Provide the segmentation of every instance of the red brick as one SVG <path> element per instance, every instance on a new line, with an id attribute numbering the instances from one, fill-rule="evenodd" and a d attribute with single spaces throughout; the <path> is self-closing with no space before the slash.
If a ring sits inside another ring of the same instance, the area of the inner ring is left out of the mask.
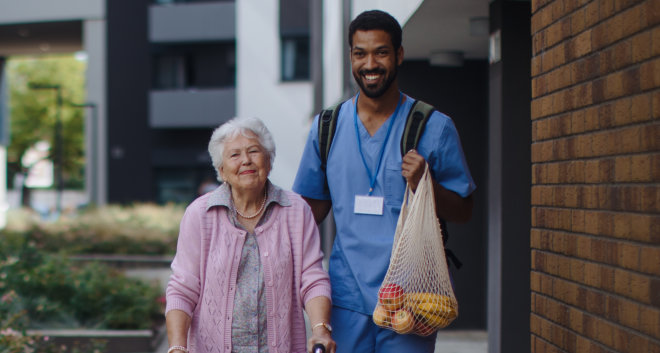
<path id="1" fill-rule="evenodd" d="M 631 169 L 629 181 L 634 182 L 651 182 L 655 179 L 652 178 L 652 168 L 653 158 L 657 159 L 660 155 L 634 155 L 630 157 L 630 169 Z"/>
<path id="2" fill-rule="evenodd" d="M 656 186 L 648 186 L 640 187 L 640 199 L 641 207 L 640 211 L 647 213 L 660 213 L 660 187 Z"/>
<path id="3" fill-rule="evenodd" d="M 591 82 L 587 82 L 572 88 L 571 92 L 573 96 L 572 107 L 581 107 L 585 106 L 590 105 L 594 103 L 593 96 L 593 86 Z"/>
<path id="4" fill-rule="evenodd" d="M 647 352 L 649 351 L 648 340 L 647 338 L 637 335 L 628 334 L 630 338 L 628 342 L 627 349 L 631 352 Z"/>
<path id="5" fill-rule="evenodd" d="M 620 14 L 622 25 L 622 36 L 629 36 L 639 32 L 643 25 L 645 27 L 644 19 L 645 21 L 644 15 L 642 12 L 642 6 L 638 6 L 628 9 Z"/>
<path id="6" fill-rule="evenodd" d="M 572 210 L 571 213 L 572 220 L 571 223 L 571 230 L 575 232 L 583 232 L 585 228 L 585 212 L 581 210 Z"/>
<path id="7" fill-rule="evenodd" d="M 615 181 L 620 182 L 625 182 L 631 180 L 632 170 L 632 166 L 631 157 L 627 156 L 620 157 L 616 157 L 614 161 L 614 177 Z"/>
<path id="8" fill-rule="evenodd" d="M 580 133 L 585 131 L 585 113 L 582 109 L 571 113 L 571 129 L 572 133 Z M 660 116 L 660 94 L 657 94 L 657 99 L 653 102 L 657 101 L 658 112 L 658 116 Z"/>
<path id="9" fill-rule="evenodd" d="M 604 78 L 600 78 L 595 80 L 592 82 L 592 93 L 593 103 L 597 103 L 601 102 L 605 100 L 606 79 Z M 603 64 L 603 60 L 600 61 L 601 68 L 600 72 L 604 71 L 602 68 Z M 606 58 L 604 57 L 600 57 L 604 59 Z"/>
<path id="10" fill-rule="evenodd" d="M 634 273 L 629 273 L 630 281 L 630 286 L 627 291 L 626 295 L 631 298 L 642 302 L 646 304 L 656 304 L 660 305 L 660 300 L 654 303 L 655 299 L 654 295 L 660 294 L 660 286 L 657 286 L 657 288 L 653 288 L 659 291 L 652 291 L 652 286 L 652 282 L 648 276 L 645 276 Z"/>
<path id="11" fill-rule="evenodd" d="M 579 59 L 576 61 L 570 64 L 571 76 L 571 83 L 579 83 L 598 77 L 600 73 L 600 53 L 595 53 Z"/>
<path id="12" fill-rule="evenodd" d="M 592 52 L 592 31 L 593 30 L 589 29 L 579 34 L 573 39 L 569 43 L 568 53 L 568 57 L 571 59 L 582 57 Z"/>
<path id="13" fill-rule="evenodd" d="M 586 5 L 585 10 L 585 21 L 586 27 L 590 27 L 594 25 L 600 21 L 600 8 L 599 1 L 591 1 Z"/>
<path id="14" fill-rule="evenodd" d="M 605 77 L 604 98 L 607 100 L 616 98 L 620 97 L 625 93 L 624 78 L 622 72 L 618 72 L 609 75 Z"/>
<path id="15" fill-rule="evenodd" d="M 535 55 L 539 55 L 539 53 L 543 53 L 546 49 L 547 47 L 546 42 L 547 30 L 543 30 L 538 32 L 537 32 L 533 35 L 532 40 L 532 54 Z"/>
<path id="16" fill-rule="evenodd" d="M 651 165 L 651 175 L 650 179 L 653 180 L 660 180 L 660 155 L 658 154 L 654 154 L 649 156 L 650 161 Z"/>
<path id="17" fill-rule="evenodd" d="M 622 38 L 623 34 L 623 18 L 620 16 L 615 16 L 607 20 L 596 25 L 594 29 L 592 48 L 594 50 L 598 50 L 602 49 L 618 40 Z"/>
<path id="18" fill-rule="evenodd" d="M 642 90 L 646 90 L 659 87 L 660 85 L 660 58 L 657 58 L 650 61 L 642 63 L 640 67 L 640 87 Z"/>
<path id="19" fill-rule="evenodd" d="M 649 348 L 648 353 L 660 353 L 660 343 L 653 342 L 649 342 Z"/>
<path id="20" fill-rule="evenodd" d="M 608 323 L 606 321 L 598 320 L 597 325 L 596 340 L 601 343 L 607 346 L 613 346 L 613 340 L 614 328 Z"/>
<path id="21" fill-rule="evenodd" d="M 598 107 L 593 107 L 585 109 L 585 117 L 584 121 L 585 131 L 593 131 L 599 129 L 599 111 Z M 594 103 L 596 103 L 595 98 L 594 99 Z M 595 90 L 595 86 L 594 87 Z"/>
<path id="22" fill-rule="evenodd" d="M 652 95 L 652 116 L 655 120 L 656 119 L 660 118 L 660 91 L 658 92 L 653 92 Z"/>
<path id="23" fill-rule="evenodd" d="M 617 330 L 613 333 L 613 337 L 612 347 L 616 351 L 623 352 L 628 351 L 628 345 L 630 341 L 630 334 L 627 332 L 623 330 Z"/>
<path id="24" fill-rule="evenodd" d="M 552 18 L 553 22 L 563 17 L 565 13 L 564 11 L 565 5 L 564 7 L 564 2 L 560 0 L 556 1 L 554 1 L 549 4 L 552 14 Z"/>
<path id="25" fill-rule="evenodd" d="M 656 27 L 651 30 L 651 36 L 652 38 L 650 43 L 651 47 L 651 55 L 654 56 L 660 55 L 660 27 Z"/>
<path id="26" fill-rule="evenodd" d="M 653 139 L 660 135 L 649 136 L 648 132 L 654 128 L 650 127 L 642 127 L 637 125 L 635 126 L 629 126 L 615 132 L 615 141 L 620 142 L 614 150 L 617 153 L 628 153 L 645 152 L 652 148 L 649 144 L 654 143 Z"/>
<path id="27" fill-rule="evenodd" d="M 651 57 L 651 46 L 652 40 L 651 35 L 651 31 L 646 31 L 637 35 L 632 38 L 632 62 L 637 63 L 646 60 Z"/>
<path id="28" fill-rule="evenodd" d="M 656 308 L 660 307 L 660 278 L 654 277 L 649 280 L 648 285 L 648 290 L 649 302 L 652 306 Z M 646 287 L 642 287 L 642 291 L 646 289 Z M 637 276 L 641 279 L 643 276 Z"/>
<path id="29" fill-rule="evenodd" d="M 651 0 L 644 3 L 645 8 L 642 10 L 645 16 L 646 22 L 646 26 L 652 26 L 660 23 L 660 2 L 653 0 Z"/>
<path id="30" fill-rule="evenodd" d="M 541 109 L 540 113 L 540 117 L 551 115 L 553 111 L 554 99 L 554 95 L 549 95 L 551 96 L 545 96 L 541 98 L 540 99 Z"/>
<path id="31" fill-rule="evenodd" d="M 618 258 L 617 265 L 624 268 L 632 270 L 637 270 L 640 268 L 641 250 L 640 246 L 627 243 L 619 243 L 617 247 Z"/>
<path id="32" fill-rule="evenodd" d="M 570 18 L 565 18 L 561 20 L 552 24 L 545 30 L 547 35 L 546 36 L 546 46 L 550 47 L 559 42 L 565 38 L 569 35 L 570 27 Z"/>
<path id="33" fill-rule="evenodd" d="M 656 308 L 648 308 L 640 311 L 640 330 L 644 333 L 653 337 L 660 337 L 660 311 Z"/>
<path id="34" fill-rule="evenodd" d="M 630 123 L 633 123 L 649 121 L 652 119 L 652 99 L 651 94 L 642 94 L 631 97 L 630 118 Z M 627 123 L 626 121 L 621 123 Z"/>
<path id="35" fill-rule="evenodd" d="M 648 246 L 642 246 L 640 250 L 640 269 L 643 273 L 652 274 L 650 275 L 660 276 L 660 249 L 656 246 L 652 247 Z"/>
<path id="36" fill-rule="evenodd" d="M 618 100 L 612 103 L 603 104 L 598 108 L 599 112 L 599 127 L 601 131 L 610 128 L 614 125 L 615 115 L 619 113 L 618 110 L 617 103 L 623 100 Z M 629 114 L 629 112 L 625 112 L 624 114 Z"/>
<path id="37" fill-rule="evenodd" d="M 618 135 L 607 132 L 599 132 L 590 134 L 593 156 L 607 156 L 611 155 L 613 150 L 617 146 L 612 146 L 616 143 L 613 139 Z"/>
<path id="38" fill-rule="evenodd" d="M 610 236 L 614 233 L 614 224 L 613 217 L 614 213 L 610 212 L 602 212 L 598 215 L 598 219 L 599 225 L 597 234 L 601 235 Z M 608 202 L 608 199 L 603 201 Z"/>
<path id="39" fill-rule="evenodd" d="M 538 77 L 541 73 L 541 56 L 533 56 L 531 60 L 531 76 L 534 77 Z"/>
<path id="40" fill-rule="evenodd" d="M 586 8 L 582 8 L 575 12 L 570 16 L 571 26 L 570 25 L 571 30 L 571 34 L 574 35 L 578 34 L 586 28 Z"/>
<path id="41" fill-rule="evenodd" d="M 639 68 L 633 67 L 626 70 L 622 73 L 623 93 L 627 95 L 631 95 L 635 94 L 639 92 L 641 88 L 640 81 L 641 81 Z"/>
<path id="42" fill-rule="evenodd" d="M 550 6 L 546 6 L 538 12 L 539 16 L 540 17 L 536 20 L 540 22 L 539 23 L 540 28 L 544 28 L 553 22 L 552 13 L 552 9 Z"/>
<path id="43" fill-rule="evenodd" d="M 602 20 L 606 19 L 614 14 L 615 10 L 615 4 L 614 0 L 597 0 L 599 4 L 599 19 Z"/>
<path id="44" fill-rule="evenodd" d="M 578 261 L 573 261 L 572 263 L 571 261 L 570 274 L 570 279 L 577 282 L 584 282 L 585 274 L 585 267 L 584 262 Z"/>
<path id="45" fill-rule="evenodd" d="M 617 70 L 619 70 L 629 65 L 632 61 L 632 41 L 624 41 L 616 44 L 609 49 L 603 52 L 603 55 L 607 55 L 608 59 L 609 66 L 604 73 L 608 73 Z"/>
<path id="46" fill-rule="evenodd" d="M 613 322 L 619 322 L 619 314 L 620 298 L 608 295 L 606 298 L 606 310 L 604 316 L 607 319 Z"/>

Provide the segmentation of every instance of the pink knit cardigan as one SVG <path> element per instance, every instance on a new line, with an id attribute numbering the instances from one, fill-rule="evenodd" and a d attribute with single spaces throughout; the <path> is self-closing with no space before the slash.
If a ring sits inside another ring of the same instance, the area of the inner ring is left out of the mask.
<path id="1" fill-rule="evenodd" d="M 181 222 L 176 255 L 172 263 L 172 273 L 166 291 L 166 313 L 174 309 L 182 310 L 192 318 L 188 339 L 188 347 L 191 353 L 222 352 L 231 353 L 231 323 L 238 267 L 246 232 L 233 226 L 229 220 L 226 207 L 219 206 L 207 208 L 207 199 L 210 193 L 200 197 L 188 206 Z M 273 212 L 265 223 L 255 229 L 263 271 L 266 293 L 268 341 L 270 353 L 306 352 L 306 331 L 302 311 L 305 303 L 314 297 L 323 296 L 330 298 L 330 284 L 328 276 L 322 265 L 319 234 L 310 208 L 299 195 L 286 191 L 291 205 L 285 206 L 275 203 Z"/>

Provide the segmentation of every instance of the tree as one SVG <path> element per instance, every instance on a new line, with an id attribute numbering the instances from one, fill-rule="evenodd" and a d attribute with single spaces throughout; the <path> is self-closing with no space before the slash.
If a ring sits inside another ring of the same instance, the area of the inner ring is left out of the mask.
<path id="1" fill-rule="evenodd" d="M 84 184 L 84 110 L 71 106 L 71 104 L 84 102 L 84 75 L 87 63 L 76 59 L 73 55 L 59 55 L 57 56 L 25 57 L 13 57 L 8 60 L 7 68 L 9 88 L 10 143 L 7 152 L 8 174 L 9 182 L 13 184 L 13 176 L 17 173 L 25 173 L 21 160 L 26 151 L 40 141 L 47 141 L 51 146 L 55 146 L 55 129 L 57 109 L 57 98 L 55 90 L 34 90 L 29 87 L 29 83 L 60 85 L 63 102 L 60 113 L 62 125 L 62 163 L 63 181 L 66 188 L 82 188 Z M 55 162 L 53 153 L 55 149 L 51 147 L 48 158 Z"/>

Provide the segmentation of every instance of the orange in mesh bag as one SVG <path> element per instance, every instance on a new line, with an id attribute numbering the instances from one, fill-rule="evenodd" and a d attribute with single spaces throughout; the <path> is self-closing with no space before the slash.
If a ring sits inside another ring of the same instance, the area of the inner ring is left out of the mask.
<path id="1" fill-rule="evenodd" d="M 378 303 L 373 313 L 373 320 L 379 326 L 391 329 L 400 334 L 412 333 L 423 336 L 427 336 L 449 325 L 458 315 L 458 304 L 450 280 L 440 226 L 436 214 L 432 182 L 427 165 L 415 193 L 407 185 L 396 229 L 390 263 L 384 280 L 378 292 Z"/>

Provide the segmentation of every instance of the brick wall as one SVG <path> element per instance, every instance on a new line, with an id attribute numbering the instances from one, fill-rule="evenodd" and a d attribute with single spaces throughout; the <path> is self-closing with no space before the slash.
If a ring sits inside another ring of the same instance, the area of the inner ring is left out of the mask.
<path id="1" fill-rule="evenodd" d="M 531 351 L 535 353 L 568 352 L 590 353 L 611 352 L 660 352 L 660 0 L 532 0 L 532 106 L 532 216 L 531 243 Z"/>

